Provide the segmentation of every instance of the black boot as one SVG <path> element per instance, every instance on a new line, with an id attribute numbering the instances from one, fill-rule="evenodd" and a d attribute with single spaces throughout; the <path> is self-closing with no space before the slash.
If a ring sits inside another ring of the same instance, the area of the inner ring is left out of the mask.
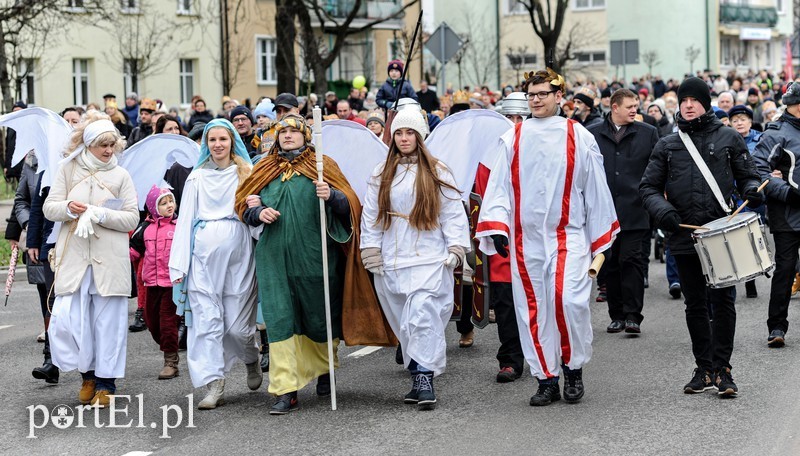
<path id="1" fill-rule="evenodd" d="M 418 373 L 415 380 L 418 384 L 417 406 L 419 411 L 426 410 L 434 410 L 436 403 L 436 398 L 433 383 L 433 372 L 427 372 L 425 373 Z"/>
<path id="2" fill-rule="evenodd" d="M 179 350 L 187 350 L 187 328 L 185 324 L 185 317 L 182 316 L 180 320 L 178 331 L 179 346 Z"/>
<path id="3" fill-rule="evenodd" d="M 757 298 L 758 294 L 756 285 L 755 280 L 752 280 L 745 282 L 746 296 L 748 298 Z"/>
<path id="4" fill-rule="evenodd" d="M 316 394 L 321 397 L 331 396 L 331 383 L 330 374 L 328 373 L 322 375 L 318 377 L 316 388 Z"/>
<path id="5" fill-rule="evenodd" d="M 59 379 L 59 369 L 54 365 L 52 363 L 49 340 L 49 335 L 45 332 L 45 344 L 43 352 L 44 356 L 44 361 L 42 366 L 33 369 L 32 376 L 37 379 L 42 379 L 49 384 L 57 384 Z"/>
<path id="6" fill-rule="evenodd" d="M 129 332 L 138 332 L 146 330 L 147 328 L 143 318 L 143 309 L 138 308 L 135 312 L 133 324 L 129 326 Z"/>
<path id="7" fill-rule="evenodd" d="M 564 366 L 565 379 L 563 393 L 564 400 L 568 403 L 578 403 L 584 394 L 584 387 L 582 381 L 582 369 L 571 370 L 565 367 Z"/>
<path id="8" fill-rule="evenodd" d="M 261 370 L 263 372 L 268 372 L 270 360 L 269 359 L 269 347 L 266 330 L 259 330 L 261 341 L 261 348 L 260 352 L 262 356 L 260 364 Z"/>
<path id="9" fill-rule="evenodd" d="M 409 404 L 417 404 L 419 401 L 419 386 L 420 384 L 418 374 L 411 373 L 412 383 L 412 388 L 410 392 L 405 395 L 404 399 L 404 403 Z"/>
<path id="10" fill-rule="evenodd" d="M 538 383 L 539 383 L 537 393 L 530 398 L 530 406 L 544 406 L 549 405 L 561 399 L 558 382 L 559 378 L 557 376 L 546 380 L 541 380 L 537 379 Z"/>
<path id="11" fill-rule="evenodd" d="M 404 364 L 402 349 L 401 345 L 398 343 L 397 349 L 395 355 L 395 360 L 397 364 L 402 365 Z"/>

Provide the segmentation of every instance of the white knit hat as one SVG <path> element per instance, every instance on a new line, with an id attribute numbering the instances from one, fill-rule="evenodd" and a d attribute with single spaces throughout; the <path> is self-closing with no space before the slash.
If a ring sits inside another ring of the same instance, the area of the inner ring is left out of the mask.
<path id="1" fill-rule="evenodd" d="M 403 128 L 408 128 L 418 132 L 424 140 L 428 133 L 428 128 L 427 121 L 421 111 L 416 109 L 406 108 L 398 111 L 391 125 L 391 135 L 393 136 L 398 129 Z"/>

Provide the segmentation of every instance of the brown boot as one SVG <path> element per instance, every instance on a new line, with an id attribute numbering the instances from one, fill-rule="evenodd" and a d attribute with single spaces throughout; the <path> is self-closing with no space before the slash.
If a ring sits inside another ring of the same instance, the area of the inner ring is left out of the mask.
<path id="1" fill-rule="evenodd" d="M 96 380 L 85 380 L 82 382 L 82 386 L 79 392 L 79 400 L 81 404 L 89 404 L 95 396 L 95 388 Z"/>
<path id="2" fill-rule="evenodd" d="M 171 379 L 179 375 L 178 365 L 179 361 L 179 357 L 177 352 L 164 352 L 164 366 L 159 374 L 158 379 Z"/>

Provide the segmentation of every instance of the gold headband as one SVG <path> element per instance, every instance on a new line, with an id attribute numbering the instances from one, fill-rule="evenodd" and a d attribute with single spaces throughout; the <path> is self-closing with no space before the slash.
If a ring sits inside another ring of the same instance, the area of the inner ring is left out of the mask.
<path id="1" fill-rule="evenodd" d="M 537 71 L 525 72 L 523 75 L 525 80 L 529 79 L 538 73 L 543 72 L 547 72 L 547 77 L 551 79 L 550 82 L 551 85 L 565 91 L 566 84 L 565 80 L 562 75 L 555 72 L 555 71 L 548 67 L 545 71 Z"/>

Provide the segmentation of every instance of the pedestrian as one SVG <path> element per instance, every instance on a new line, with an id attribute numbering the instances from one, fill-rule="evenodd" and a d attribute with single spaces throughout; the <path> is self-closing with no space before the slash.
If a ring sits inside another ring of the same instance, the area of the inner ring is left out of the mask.
<path id="1" fill-rule="evenodd" d="M 233 108 L 230 112 L 230 120 L 243 142 L 251 159 L 257 154 L 257 144 L 253 144 L 256 136 L 255 125 L 255 120 L 251 111 L 245 106 L 240 105 Z M 260 138 L 258 142 L 260 144 Z"/>
<path id="2" fill-rule="evenodd" d="M 198 95 L 197 95 L 192 98 L 192 104 L 193 112 L 187 124 L 187 128 L 190 132 L 195 124 L 203 122 L 207 124 L 213 120 L 213 113 L 207 110 L 205 100 Z"/>
<path id="3" fill-rule="evenodd" d="M 575 108 L 571 119 L 578 121 L 583 127 L 588 128 L 596 124 L 602 123 L 603 118 L 594 106 L 594 97 L 587 91 L 582 91 L 575 94 L 572 100 Z"/>
<path id="4" fill-rule="evenodd" d="M 339 119 L 352 121 L 361 124 L 362 126 L 366 126 L 365 120 L 360 118 L 355 115 L 351 106 L 347 100 L 341 100 L 337 103 L 336 110 L 336 114 Z"/>
<path id="5" fill-rule="evenodd" d="M 651 102 L 647 109 L 647 114 L 654 118 L 656 120 L 659 137 L 663 137 L 673 132 L 673 127 L 666 115 L 664 100 L 656 100 Z"/>
<path id="6" fill-rule="evenodd" d="M 800 192 L 795 186 L 800 177 L 794 165 L 800 156 L 800 83 L 792 82 L 781 99 L 786 108 L 783 114 L 776 120 L 771 122 L 756 145 L 753 153 L 761 178 L 770 180 L 765 190 L 767 197 L 767 212 L 775 245 L 775 268 L 772 279 L 767 324 L 769 333 L 768 346 L 775 348 L 784 346 L 789 323 L 788 313 L 793 280 L 795 276 L 800 240 Z M 779 171 L 782 177 L 774 177 L 773 171 Z"/>
<path id="7" fill-rule="evenodd" d="M 120 134 L 124 138 L 129 138 L 131 134 L 132 128 L 128 120 L 118 108 L 116 101 L 110 100 L 105 105 L 104 112 L 108 115 Z"/>
<path id="8" fill-rule="evenodd" d="M 156 123 L 154 119 L 154 114 L 156 111 L 156 104 L 155 100 L 148 98 L 143 98 L 139 106 L 139 119 L 138 126 L 134 128 L 129 137 L 127 146 L 128 148 L 152 134 Z"/>
<path id="9" fill-rule="evenodd" d="M 237 192 L 237 214 L 251 227 L 264 227 L 255 249 L 256 267 L 269 343 L 270 366 L 268 391 L 276 397 L 269 414 L 284 415 L 299 408 L 297 392 L 317 378 L 316 395 L 325 397 L 331 393 L 322 267 L 322 248 L 327 248 L 331 324 L 334 364 L 338 364 L 337 345 L 342 336 L 342 308 L 346 259 L 342 246 L 353 241 L 353 220 L 351 210 L 360 203 L 334 161 L 325 157 L 322 182 L 317 181 L 315 150 L 311 140 L 311 130 L 302 117 L 296 114 L 286 114 L 275 126 L 276 141 L 270 151 L 259 161 L 250 178 L 243 182 Z M 320 247 L 319 198 L 324 199 L 327 216 L 327 245 Z"/>
<path id="10" fill-rule="evenodd" d="M 203 132 L 200 159 L 187 179 L 183 191 L 181 206 L 169 261 L 170 277 L 173 284 L 179 284 L 178 314 L 184 315 L 187 328 L 187 362 L 193 387 L 206 386 L 208 393 L 198 405 L 199 410 L 213 409 L 224 403 L 224 390 L 226 378 L 238 358 L 246 364 L 248 389 L 257 390 L 261 385 L 263 376 L 260 369 L 255 334 L 257 293 L 254 270 L 252 239 L 248 228 L 238 220 L 233 208 L 236 187 L 251 173 L 251 162 L 245 146 L 231 123 L 224 119 L 214 119 L 207 124 Z"/>
<path id="11" fill-rule="evenodd" d="M 399 60 L 393 60 L 389 62 L 387 69 L 388 76 L 387 80 L 382 84 L 376 96 L 376 102 L 378 106 L 384 109 L 389 109 L 394 108 L 397 100 L 408 97 L 418 101 L 418 97 L 411 84 L 408 80 L 401 80 L 404 64 Z M 402 86 L 398 88 L 398 86 L 402 81 Z"/>
<path id="12" fill-rule="evenodd" d="M 44 216 L 49 220 L 61 223 L 53 263 L 55 300 L 48 332 L 53 364 L 63 371 L 79 370 L 84 380 L 78 396 L 81 403 L 101 407 L 107 406 L 116 390 L 116 380 L 125 376 L 127 333 L 127 300 L 131 290 L 131 272 L 127 249 L 118 248 L 128 242 L 128 232 L 135 228 L 139 217 L 136 191 L 128 172 L 117 165 L 117 155 L 124 147 L 124 141 L 106 114 L 89 113 L 84 123 L 75 128 L 69 142 L 66 162 L 60 166 L 43 207 Z"/>
<path id="13" fill-rule="evenodd" d="M 593 136 L 575 121 L 561 117 L 559 106 L 565 91 L 565 82 L 562 76 L 549 69 L 526 74 L 524 86 L 532 116 L 504 135 L 488 182 L 475 236 L 480 239 L 480 249 L 487 254 L 510 255 L 514 301 L 523 353 L 540 386 L 529 402 L 533 406 L 544 406 L 560 400 L 559 379 L 562 368 L 565 374 L 564 397 L 568 403 L 578 402 L 583 396 L 582 368 L 591 358 L 592 327 L 589 304 L 592 282 L 587 273 L 592 257 L 610 248 L 619 229 L 612 198 L 607 186 L 600 153 Z"/>
<path id="14" fill-rule="evenodd" d="M 164 365 L 157 379 L 170 379 L 179 375 L 178 364 L 178 331 L 179 319 L 172 298 L 172 285 L 169 274 L 169 258 L 176 225 L 176 208 L 174 195 L 167 189 L 161 189 L 154 185 L 147 195 L 145 206 L 148 212 L 146 220 L 139 225 L 130 240 L 130 252 L 132 261 L 142 261 L 142 280 L 147 289 L 144 319 L 152 337 L 164 354 Z"/>
<path id="15" fill-rule="evenodd" d="M 366 121 L 366 125 L 369 130 L 376 134 L 377 138 L 382 138 L 384 133 L 385 125 L 382 112 L 372 112 L 369 116 Z"/>
<path id="16" fill-rule="evenodd" d="M 125 107 L 123 107 L 122 111 L 126 117 L 129 123 L 131 128 L 136 128 L 139 124 L 139 95 L 135 92 L 129 92 L 126 97 L 125 102 Z M 110 99 L 116 106 L 116 97 L 112 98 L 114 99 Z M 108 101 L 105 102 L 108 104 Z"/>
<path id="17" fill-rule="evenodd" d="M 685 313 L 696 365 L 691 381 L 684 386 L 685 394 L 700 393 L 716 387 L 720 396 L 728 397 L 737 395 L 738 389 L 732 377 L 730 360 L 733 350 L 736 318 L 735 305 L 735 287 L 707 288 L 700 260 L 688 229 L 681 228 L 680 224 L 702 225 L 725 216 L 730 211 L 729 202 L 734 189 L 734 180 L 742 196 L 750 201 L 750 206 L 757 207 L 764 201 L 763 193 L 757 191 L 758 177 L 755 166 L 740 135 L 731 128 L 724 128 L 712 109 L 709 87 L 701 78 L 689 77 L 682 82 L 678 89 L 679 109 L 675 119 L 680 133 L 666 136 L 657 143 L 640 185 L 640 194 L 643 203 L 658 227 L 671 233 L 666 242 L 677 266 L 686 306 Z M 701 159 L 714 181 L 706 181 L 697 164 Z M 709 316 L 707 299 L 713 308 L 713 328 Z M 715 197 L 710 185 L 718 186 L 720 198 Z M 699 156 L 697 163 L 690 154 Z"/>
<path id="18" fill-rule="evenodd" d="M 643 241 L 648 240 L 651 233 L 648 213 L 642 206 L 638 193 L 639 184 L 646 168 L 653 148 L 658 140 L 658 131 L 650 125 L 635 120 L 639 101 L 635 93 L 627 89 L 620 89 L 611 94 L 611 112 L 602 123 L 592 126 L 587 130 L 594 135 L 603 158 L 606 180 L 613 199 L 621 230 L 611 248 L 611 254 L 605 263 L 606 295 L 611 322 L 607 328 L 608 333 L 618 333 L 622 331 L 632 334 L 639 334 L 641 330 L 646 265 L 642 249 Z"/>
<path id="19" fill-rule="evenodd" d="M 429 89 L 427 81 L 423 80 L 420 84 L 420 90 L 416 92 L 420 105 L 427 113 L 431 113 L 434 111 L 439 110 L 440 106 L 439 99 L 435 91 Z"/>
<path id="20" fill-rule="evenodd" d="M 432 379 L 444 372 L 446 363 L 445 327 L 453 311 L 454 269 L 461 264 L 470 245 L 467 215 L 453 176 L 447 165 L 432 157 L 423 142 L 427 129 L 426 119 L 420 110 L 409 107 L 399 111 L 391 126 L 392 141 L 386 161 L 374 169 L 364 202 L 361 242 L 361 256 L 365 267 L 374 274 L 375 287 L 385 315 L 402 346 L 404 365 L 411 371 L 412 387 L 403 402 L 417 404 L 419 410 L 432 410 L 437 402 Z"/>

